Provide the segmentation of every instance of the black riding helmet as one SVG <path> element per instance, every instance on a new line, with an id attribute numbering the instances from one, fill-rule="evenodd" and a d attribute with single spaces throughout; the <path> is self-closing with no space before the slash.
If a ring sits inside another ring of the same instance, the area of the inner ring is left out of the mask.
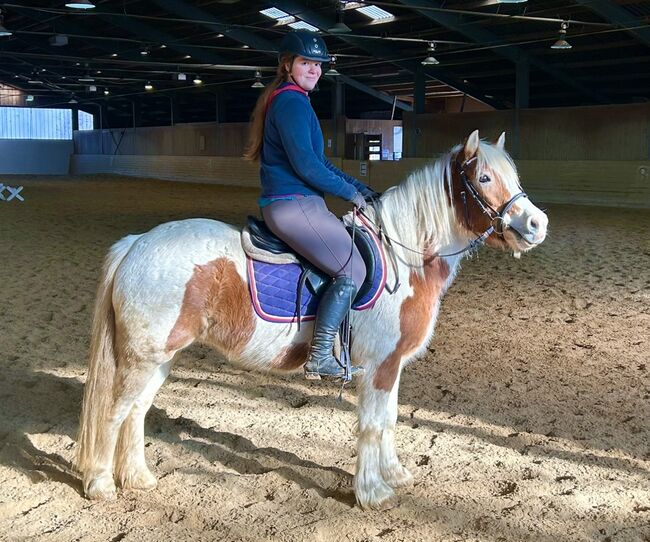
<path id="1" fill-rule="evenodd" d="M 308 60 L 326 63 L 330 61 L 327 47 L 323 39 L 317 34 L 307 30 L 296 30 L 285 35 L 280 45 L 278 59 L 285 53 L 290 53 L 295 56 L 300 56 Z"/>

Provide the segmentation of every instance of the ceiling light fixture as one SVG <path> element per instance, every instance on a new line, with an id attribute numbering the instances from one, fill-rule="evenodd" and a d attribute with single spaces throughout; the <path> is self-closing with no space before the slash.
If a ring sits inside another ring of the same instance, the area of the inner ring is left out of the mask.
<path id="1" fill-rule="evenodd" d="M 559 36 L 558 40 L 551 45 L 551 49 L 564 50 L 570 49 L 573 47 L 565 40 L 566 36 L 568 27 L 568 23 L 563 21 L 559 32 Z"/>
<path id="2" fill-rule="evenodd" d="M 432 55 L 435 51 L 436 43 L 434 42 L 429 42 L 427 51 L 427 55 L 425 59 L 421 61 L 421 64 L 425 66 L 436 65 L 440 62 Z"/>
<path id="3" fill-rule="evenodd" d="M 26 97 L 26 101 L 29 102 L 33 102 L 34 100 L 34 96 L 32 95 L 27 95 Z"/>
<path id="4" fill-rule="evenodd" d="M 111 92 L 107 89 L 104 89 L 104 95 L 108 96 L 110 93 Z"/>
<path id="5" fill-rule="evenodd" d="M 193 79 L 193 83 L 196 85 L 200 85 L 204 82 L 203 81 L 199 76 L 195 76 Z"/>
<path id="6" fill-rule="evenodd" d="M 336 11 L 336 23 L 332 27 L 328 29 L 328 32 L 336 34 L 339 34 L 351 32 L 351 28 L 344 23 L 344 15 L 345 1 L 341 0 L 338 5 Z"/>
<path id="7" fill-rule="evenodd" d="M 87 0 L 80 0 L 73 2 L 69 2 L 65 4 L 66 7 L 74 9 L 82 9 L 82 10 L 95 8 L 96 7 L 91 1 Z"/>
<path id="8" fill-rule="evenodd" d="M 265 86 L 261 81 L 261 79 L 262 75 L 260 70 L 259 69 L 255 71 L 255 81 L 251 86 L 251 88 L 264 88 Z"/>
<path id="9" fill-rule="evenodd" d="M 144 87 L 146 89 L 144 90 L 150 91 L 154 90 L 154 88 L 150 81 L 147 81 L 147 82 Z"/>
<path id="10" fill-rule="evenodd" d="M 341 74 L 336 69 L 336 56 L 332 55 L 330 58 L 330 62 L 328 71 L 323 75 L 334 77 L 340 76 Z"/>

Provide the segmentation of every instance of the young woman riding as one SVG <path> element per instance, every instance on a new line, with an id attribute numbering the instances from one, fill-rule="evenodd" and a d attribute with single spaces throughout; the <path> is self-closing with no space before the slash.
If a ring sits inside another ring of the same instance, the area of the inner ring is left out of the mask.
<path id="1" fill-rule="evenodd" d="M 262 93 L 253 112 L 250 138 L 245 157 L 251 160 L 259 160 L 262 190 L 259 202 L 263 218 L 271 231 L 307 260 L 333 278 L 319 303 L 310 353 L 304 369 L 307 378 L 342 377 L 345 370 L 332 354 L 335 335 L 365 278 L 366 272 L 365 264 L 341 221 L 328 210 L 323 195 L 327 193 L 347 200 L 360 209 L 366 208 L 365 198 L 377 195 L 371 188 L 333 166 L 325 157 L 322 131 L 308 96 L 315 87 L 321 75 L 321 66 L 330 60 L 323 38 L 312 32 L 299 30 L 287 34 L 281 42 L 276 79 Z"/>

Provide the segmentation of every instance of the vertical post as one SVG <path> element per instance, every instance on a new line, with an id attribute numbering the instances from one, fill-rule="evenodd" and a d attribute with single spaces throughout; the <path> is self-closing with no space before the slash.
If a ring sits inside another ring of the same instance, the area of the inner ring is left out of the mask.
<path id="1" fill-rule="evenodd" d="M 73 106 L 71 109 L 72 119 L 72 130 L 74 131 L 78 131 L 79 129 L 79 118 L 78 114 L 79 110 L 77 106 Z"/>
<path id="2" fill-rule="evenodd" d="M 423 114 L 425 110 L 425 92 L 426 84 L 425 73 L 423 67 L 418 67 L 415 75 L 414 88 L 414 105 L 412 119 L 412 125 L 410 143 L 411 141 L 411 147 L 408 151 L 408 156 L 413 157 L 417 157 L 418 137 L 421 132 L 420 128 L 418 126 L 418 121 L 419 115 Z"/>
<path id="3" fill-rule="evenodd" d="M 339 131 L 341 119 L 345 114 L 344 86 L 342 82 L 335 78 L 332 88 L 332 156 L 337 157 L 341 156 L 339 149 Z"/>
<path id="4" fill-rule="evenodd" d="M 512 144 L 512 156 L 519 159 L 521 150 L 520 139 L 520 110 L 529 107 L 530 91 L 530 67 L 528 59 L 520 59 L 516 64 L 516 88 L 515 103 L 514 126 L 514 136 Z"/>
<path id="5" fill-rule="evenodd" d="M 516 108 L 529 108 L 530 82 L 530 70 L 529 61 L 526 59 L 521 59 L 516 64 L 516 89 L 515 104 Z"/>

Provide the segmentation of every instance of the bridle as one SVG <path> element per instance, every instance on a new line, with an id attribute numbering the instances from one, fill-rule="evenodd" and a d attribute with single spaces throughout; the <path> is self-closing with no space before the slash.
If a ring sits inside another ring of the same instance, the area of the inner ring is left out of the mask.
<path id="1" fill-rule="evenodd" d="M 517 200 L 524 197 L 528 197 L 526 193 L 521 191 L 515 195 L 509 200 L 498 210 L 493 208 L 480 194 L 468 179 L 467 172 L 467 166 L 477 159 L 477 155 L 461 163 L 456 159 L 454 163 L 458 170 L 460 178 L 463 184 L 463 189 L 460 193 L 464 208 L 464 213 L 466 225 L 470 227 L 467 197 L 467 192 L 471 196 L 478 205 L 482 212 L 490 218 L 490 227 L 481 236 L 487 238 L 491 233 L 495 233 L 503 238 L 505 230 L 509 228 L 514 229 L 520 235 L 522 234 L 504 220 L 505 216 Z"/>
<path id="2" fill-rule="evenodd" d="M 398 290 L 401 284 L 393 244 L 397 244 L 404 249 L 427 257 L 440 258 L 451 257 L 477 250 L 493 232 L 502 237 L 506 229 L 512 229 L 523 238 L 523 235 L 510 224 L 506 223 L 504 218 L 515 202 L 519 199 L 528 196 L 522 190 L 501 206 L 500 210 L 494 209 L 479 193 L 473 185 L 469 182 L 466 167 L 478 158 L 474 156 L 461 164 L 457 159 L 453 161 L 459 172 L 460 178 L 463 184 L 463 189 L 460 194 L 463 201 L 465 220 L 467 227 L 470 227 L 467 197 L 468 192 L 479 206 L 483 213 L 490 218 L 490 225 L 484 232 L 474 239 L 465 248 L 449 254 L 436 254 L 431 256 L 418 250 L 411 248 L 388 236 L 385 232 L 385 228 L 381 217 L 380 202 L 379 198 L 371 198 L 372 207 L 377 207 L 376 222 L 362 211 L 355 208 L 354 213 L 359 213 L 378 229 L 379 238 L 385 240 L 392 265 L 396 274 L 395 285 L 391 288 L 388 284 L 384 285 L 388 292 L 392 294 Z"/>

